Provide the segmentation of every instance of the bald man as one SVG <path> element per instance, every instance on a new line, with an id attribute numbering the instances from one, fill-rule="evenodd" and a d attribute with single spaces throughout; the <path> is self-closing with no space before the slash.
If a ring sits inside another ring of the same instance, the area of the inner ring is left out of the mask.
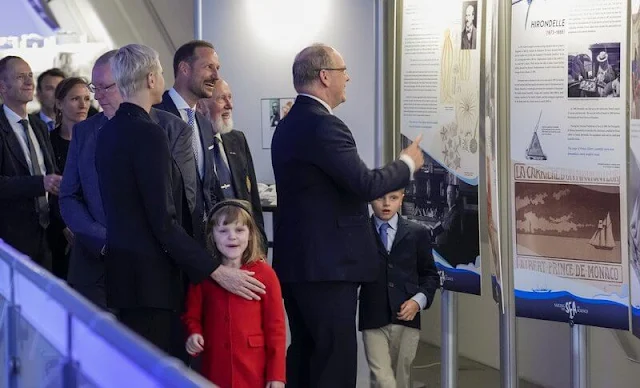
<path id="1" fill-rule="evenodd" d="M 350 79 L 344 59 L 334 48 L 319 43 L 306 48 L 297 55 L 293 64 L 293 83 L 298 95 L 287 116 L 281 120 L 274 133 L 271 150 L 278 198 L 279 220 L 275 231 L 273 265 L 281 282 L 291 333 L 291 344 L 287 353 L 287 387 L 320 387 L 351 388 L 356 386 L 357 364 L 357 349 L 355 319 L 359 283 L 375 281 L 378 274 L 377 249 L 368 214 L 368 202 L 407 185 L 414 170 L 423 164 L 423 155 L 416 142 L 402 152 L 400 158 L 379 169 L 370 170 L 359 156 L 354 139 L 347 125 L 333 114 L 333 109 L 346 101 L 346 86 Z"/>

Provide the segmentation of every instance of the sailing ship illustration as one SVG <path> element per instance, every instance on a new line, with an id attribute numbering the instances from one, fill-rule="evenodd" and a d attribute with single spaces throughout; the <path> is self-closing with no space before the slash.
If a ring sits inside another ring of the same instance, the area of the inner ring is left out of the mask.
<path id="1" fill-rule="evenodd" d="M 541 110 L 538 121 L 535 127 L 532 139 L 529 146 L 526 150 L 526 158 L 530 160 L 548 160 L 543 150 L 538 135 L 537 137 L 537 132 L 541 118 L 542 112 Z"/>
<path id="2" fill-rule="evenodd" d="M 610 217 L 610 213 L 608 211 L 606 218 L 598 221 L 598 227 L 596 231 L 592 237 L 589 242 L 594 248 L 599 249 L 605 249 L 610 250 L 615 247 L 615 243 L 612 231 L 612 225 Z"/>
<path id="3" fill-rule="evenodd" d="M 548 287 L 545 275 L 538 273 L 537 276 L 536 286 L 532 289 L 533 292 L 540 293 L 549 293 L 553 291 Z"/>

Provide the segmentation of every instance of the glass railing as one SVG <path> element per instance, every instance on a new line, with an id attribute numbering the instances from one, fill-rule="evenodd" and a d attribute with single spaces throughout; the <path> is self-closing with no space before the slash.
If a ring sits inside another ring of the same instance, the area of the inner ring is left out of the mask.
<path id="1" fill-rule="evenodd" d="M 184 366 L 179 360 L 169 357 L 117 322 L 114 316 L 97 308 L 64 283 L 0 240 L 0 388 L 109 387 L 213 387 L 210 383 Z"/>

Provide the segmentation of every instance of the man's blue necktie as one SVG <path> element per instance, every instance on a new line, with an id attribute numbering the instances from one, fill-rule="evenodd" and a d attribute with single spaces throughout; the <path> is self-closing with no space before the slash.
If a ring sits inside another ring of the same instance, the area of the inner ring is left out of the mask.
<path id="1" fill-rule="evenodd" d="M 385 222 L 386 223 L 381 224 L 379 228 L 379 234 L 384 247 L 388 251 L 389 251 L 388 244 L 388 235 L 387 231 L 390 226 L 389 224 Z"/>
<path id="2" fill-rule="evenodd" d="M 197 130 L 195 124 L 195 111 L 190 108 L 186 108 L 185 110 L 187 114 L 187 124 L 191 127 L 192 131 L 192 148 L 196 165 L 196 168 L 201 179 L 203 177 L 202 164 L 200 160 L 201 155 L 199 151 L 200 149 L 200 145 L 198 139 L 198 135 L 196 132 Z"/>
<path id="3" fill-rule="evenodd" d="M 214 136 L 214 158 L 217 176 L 221 186 L 221 188 L 226 199 L 235 198 L 234 190 L 232 184 L 231 173 L 229 168 L 225 162 L 222 156 L 222 151 L 219 137 Z"/>

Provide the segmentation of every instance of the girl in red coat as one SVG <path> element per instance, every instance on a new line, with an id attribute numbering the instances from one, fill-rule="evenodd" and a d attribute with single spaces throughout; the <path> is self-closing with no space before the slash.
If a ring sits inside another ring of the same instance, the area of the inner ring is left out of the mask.
<path id="1" fill-rule="evenodd" d="M 283 388 L 285 381 L 285 358 L 286 334 L 283 304 L 279 282 L 274 271 L 264 260 L 264 254 L 261 250 L 260 237 L 256 224 L 251 215 L 249 202 L 228 199 L 214 206 L 207 221 L 207 246 L 212 253 L 221 257 L 223 265 L 240 268 L 250 272 L 266 286 L 266 294 L 258 301 L 246 300 L 227 291 L 209 279 L 197 285 L 191 285 L 188 291 L 183 321 L 188 331 L 186 346 L 187 352 L 193 356 L 202 353 L 202 375 L 221 388 Z"/>

